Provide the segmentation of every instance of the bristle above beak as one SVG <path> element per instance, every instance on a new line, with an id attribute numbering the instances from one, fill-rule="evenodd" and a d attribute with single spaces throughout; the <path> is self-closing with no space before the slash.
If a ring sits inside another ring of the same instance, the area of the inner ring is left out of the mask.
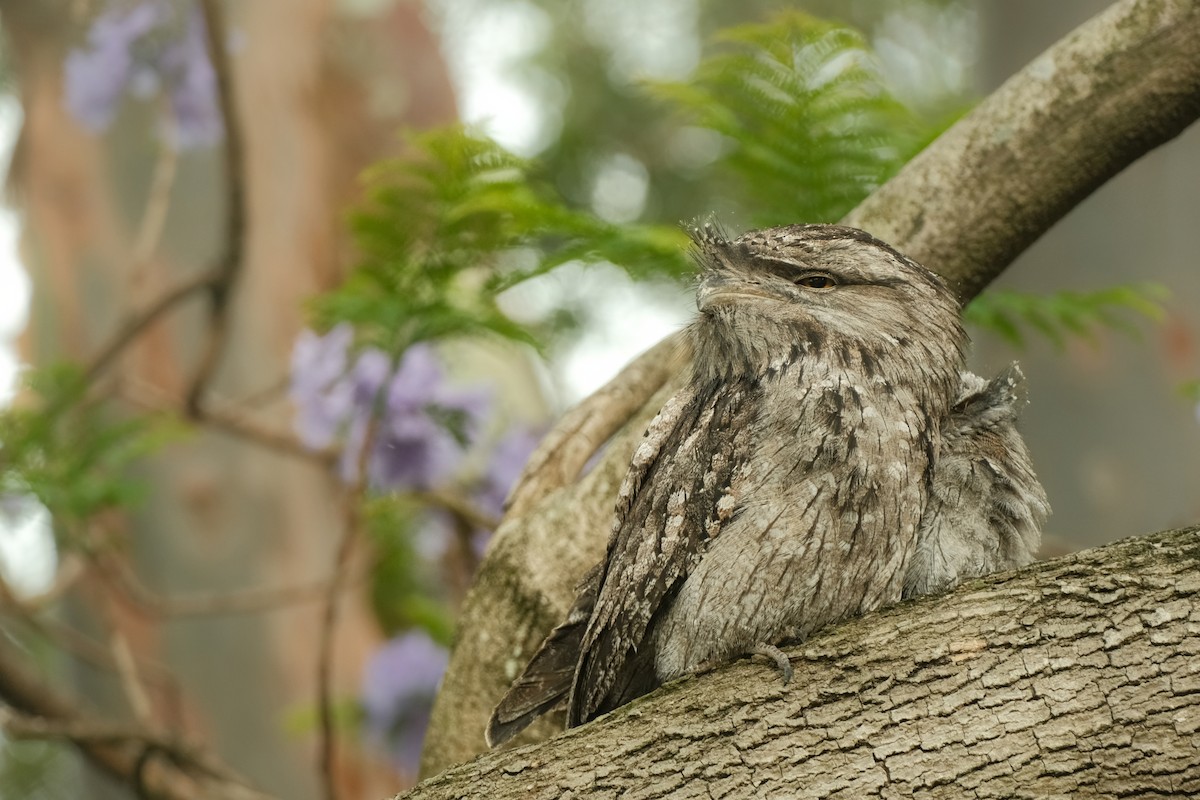
<path id="1" fill-rule="evenodd" d="M 699 267 L 706 273 L 722 268 L 725 263 L 731 244 L 723 228 L 711 215 L 702 221 L 698 220 L 684 227 L 693 243 L 693 255 Z"/>
<path id="2" fill-rule="evenodd" d="M 730 242 L 724 229 L 712 215 L 702 220 L 698 220 L 684 226 L 693 242 L 697 247 L 713 247 L 724 248 L 729 246 Z"/>

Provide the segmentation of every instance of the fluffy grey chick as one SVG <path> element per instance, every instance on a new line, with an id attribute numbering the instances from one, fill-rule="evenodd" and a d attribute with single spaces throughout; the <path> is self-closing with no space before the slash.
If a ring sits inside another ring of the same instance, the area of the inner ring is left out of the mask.
<path id="1" fill-rule="evenodd" d="M 725 661 L 900 599 L 908 584 L 921 531 L 933 552 L 949 550 L 952 531 L 928 524 L 938 460 L 947 443 L 943 429 L 958 424 L 971 436 L 962 385 L 964 338 L 957 301 L 937 276 L 861 230 L 831 225 L 795 225 L 751 232 L 731 241 L 709 225 L 694 232 L 695 254 L 702 270 L 697 299 L 699 314 L 689 329 L 694 355 L 691 378 L 651 423 L 620 490 L 606 559 L 586 577 L 566 621 L 552 632 L 492 715 L 486 736 L 493 746 L 508 738 L 566 697 L 568 726 L 581 724 L 700 666 Z M 961 555 L 933 559 L 911 583 L 927 589 L 979 559 Z"/>
<path id="2" fill-rule="evenodd" d="M 1016 425 L 1018 406 L 1022 401 L 1023 375 L 1015 364 L 990 381 L 968 372 L 963 374 L 961 391 L 942 430 L 942 447 L 938 455 L 930 498 L 918 532 L 916 552 L 905 577 L 904 597 L 947 590 L 964 580 L 1032 563 L 1040 544 L 1042 527 L 1050 510 L 1046 495 L 1033 470 L 1030 456 Z"/>

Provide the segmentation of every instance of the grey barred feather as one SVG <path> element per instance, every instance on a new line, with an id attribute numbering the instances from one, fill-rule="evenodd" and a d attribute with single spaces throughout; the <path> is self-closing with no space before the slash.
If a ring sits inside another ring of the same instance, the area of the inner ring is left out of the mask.
<path id="1" fill-rule="evenodd" d="M 731 488 L 735 471 L 751 459 L 749 430 L 759 401 L 755 388 L 731 393 L 712 383 L 688 387 L 672 398 L 650 427 L 619 493 L 617 514 L 596 608 L 586 634 L 568 707 L 568 725 L 574 725 L 620 705 L 658 686 L 654 647 L 630 647 L 630 643 L 645 642 L 650 624 L 668 608 L 673 595 L 732 515 Z"/>
<path id="2" fill-rule="evenodd" d="M 961 392 L 943 429 L 943 445 L 938 459 L 931 494 L 918 534 L 916 554 L 905 578 L 905 597 L 945 590 L 965 580 L 1032 563 L 1040 543 L 1041 529 L 1050 510 L 1046 496 L 1034 472 L 1027 448 L 1015 425 L 1024 377 L 1016 364 L 990 381 L 964 372 Z"/>
<path id="3" fill-rule="evenodd" d="M 964 337 L 956 300 L 937 276 L 860 230 L 830 225 L 798 225 L 751 232 L 732 240 L 710 225 L 694 231 L 695 256 L 701 267 L 697 318 L 689 330 L 695 354 L 691 380 L 653 420 L 620 489 L 607 556 L 584 587 L 567 623 L 556 629 L 497 708 L 488 732 L 492 745 L 504 740 L 567 695 L 567 725 L 579 725 L 688 672 L 790 639 L 802 638 L 826 624 L 990 570 L 1026 563 L 1033 555 L 1047 507 L 1014 423 L 1017 371 L 987 383 L 963 370 Z"/>
<path id="4" fill-rule="evenodd" d="M 537 717 L 549 711 L 567 696 L 572 684 L 585 629 L 592 615 L 600 583 L 601 565 L 597 565 L 590 570 L 577 588 L 577 596 L 564 622 L 551 631 L 520 676 L 493 713 L 486 731 L 486 740 L 491 747 L 505 741 L 527 726 Z"/>

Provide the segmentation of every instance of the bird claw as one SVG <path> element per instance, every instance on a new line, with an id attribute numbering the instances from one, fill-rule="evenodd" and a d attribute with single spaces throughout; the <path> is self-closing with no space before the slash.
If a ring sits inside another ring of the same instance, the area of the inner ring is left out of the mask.
<path id="1" fill-rule="evenodd" d="M 787 655 L 775 645 L 761 643 L 751 648 L 750 653 L 767 657 L 771 659 L 779 670 L 783 678 L 783 685 L 787 686 L 793 677 L 794 671 L 789 659 Z"/>

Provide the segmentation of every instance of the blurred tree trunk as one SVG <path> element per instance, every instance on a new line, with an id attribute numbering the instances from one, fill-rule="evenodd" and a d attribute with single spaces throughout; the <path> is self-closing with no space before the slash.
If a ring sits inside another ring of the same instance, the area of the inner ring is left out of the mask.
<path id="1" fill-rule="evenodd" d="M 239 126 L 246 152 L 247 254 L 234 295 L 230 333 L 208 396 L 222 403 L 267 393 L 252 409 L 262 426 L 286 432 L 293 416 L 283 385 L 306 298 L 334 284 L 347 264 L 342 213 L 355 196 L 358 171 L 394 149 L 396 128 L 450 122 L 455 116 L 454 98 L 434 37 L 421 20 L 419 3 L 401 2 L 368 19 L 339 16 L 327 0 L 261 0 L 227 5 Z M 153 116 L 144 105 L 128 103 L 113 129 L 99 139 L 85 133 L 63 108 L 62 63 L 68 48 L 81 40 L 85 4 L 8 2 L 0 5 L 25 117 L 8 187 L 24 218 L 23 256 L 35 286 L 30 329 L 23 340 L 24 360 L 40 365 L 64 358 L 87 362 L 128 312 L 208 267 L 223 247 L 225 201 L 220 148 L 180 153 L 161 240 L 141 280 L 133 283 L 133 249 L 157 161 Z M 289 585 L 328 577 L 341 524 L 336 489 L 323 469 L 222 434 L 204 431 L 163 451 L 141 477 L 149 491 L 146 504 L 116 524 L 138 573 L 149 587 L 164 595 Z M 115 622 L 139 654 L 166 662 L 181 681 L 182 703 L 169 692 L 153 692 L 159 723 L 208 735 L 220 754 L 264 789 L 288 799 L 312 797 L 316 786 L 313 747 L 318 604 L 310 603 L 263 615 L 161 619 L 132 603 L 76 605 L 79 617 Z M 115 370 L 123 392 L 178 401 L 191 374 L 209 324 L 202 293 L 146 332 Z M 334 689 L 337 699 L 353 700 L 363 662 L 379 635 L 364 603 L 346 598 L 337 639 Z M 396 786 L 392 775 L 343 749 L 338 778 L 346 796 L 382 795 Z M 88 672 L 79 685 L 100 705 L 119 709 L 113 678 Z"/>

